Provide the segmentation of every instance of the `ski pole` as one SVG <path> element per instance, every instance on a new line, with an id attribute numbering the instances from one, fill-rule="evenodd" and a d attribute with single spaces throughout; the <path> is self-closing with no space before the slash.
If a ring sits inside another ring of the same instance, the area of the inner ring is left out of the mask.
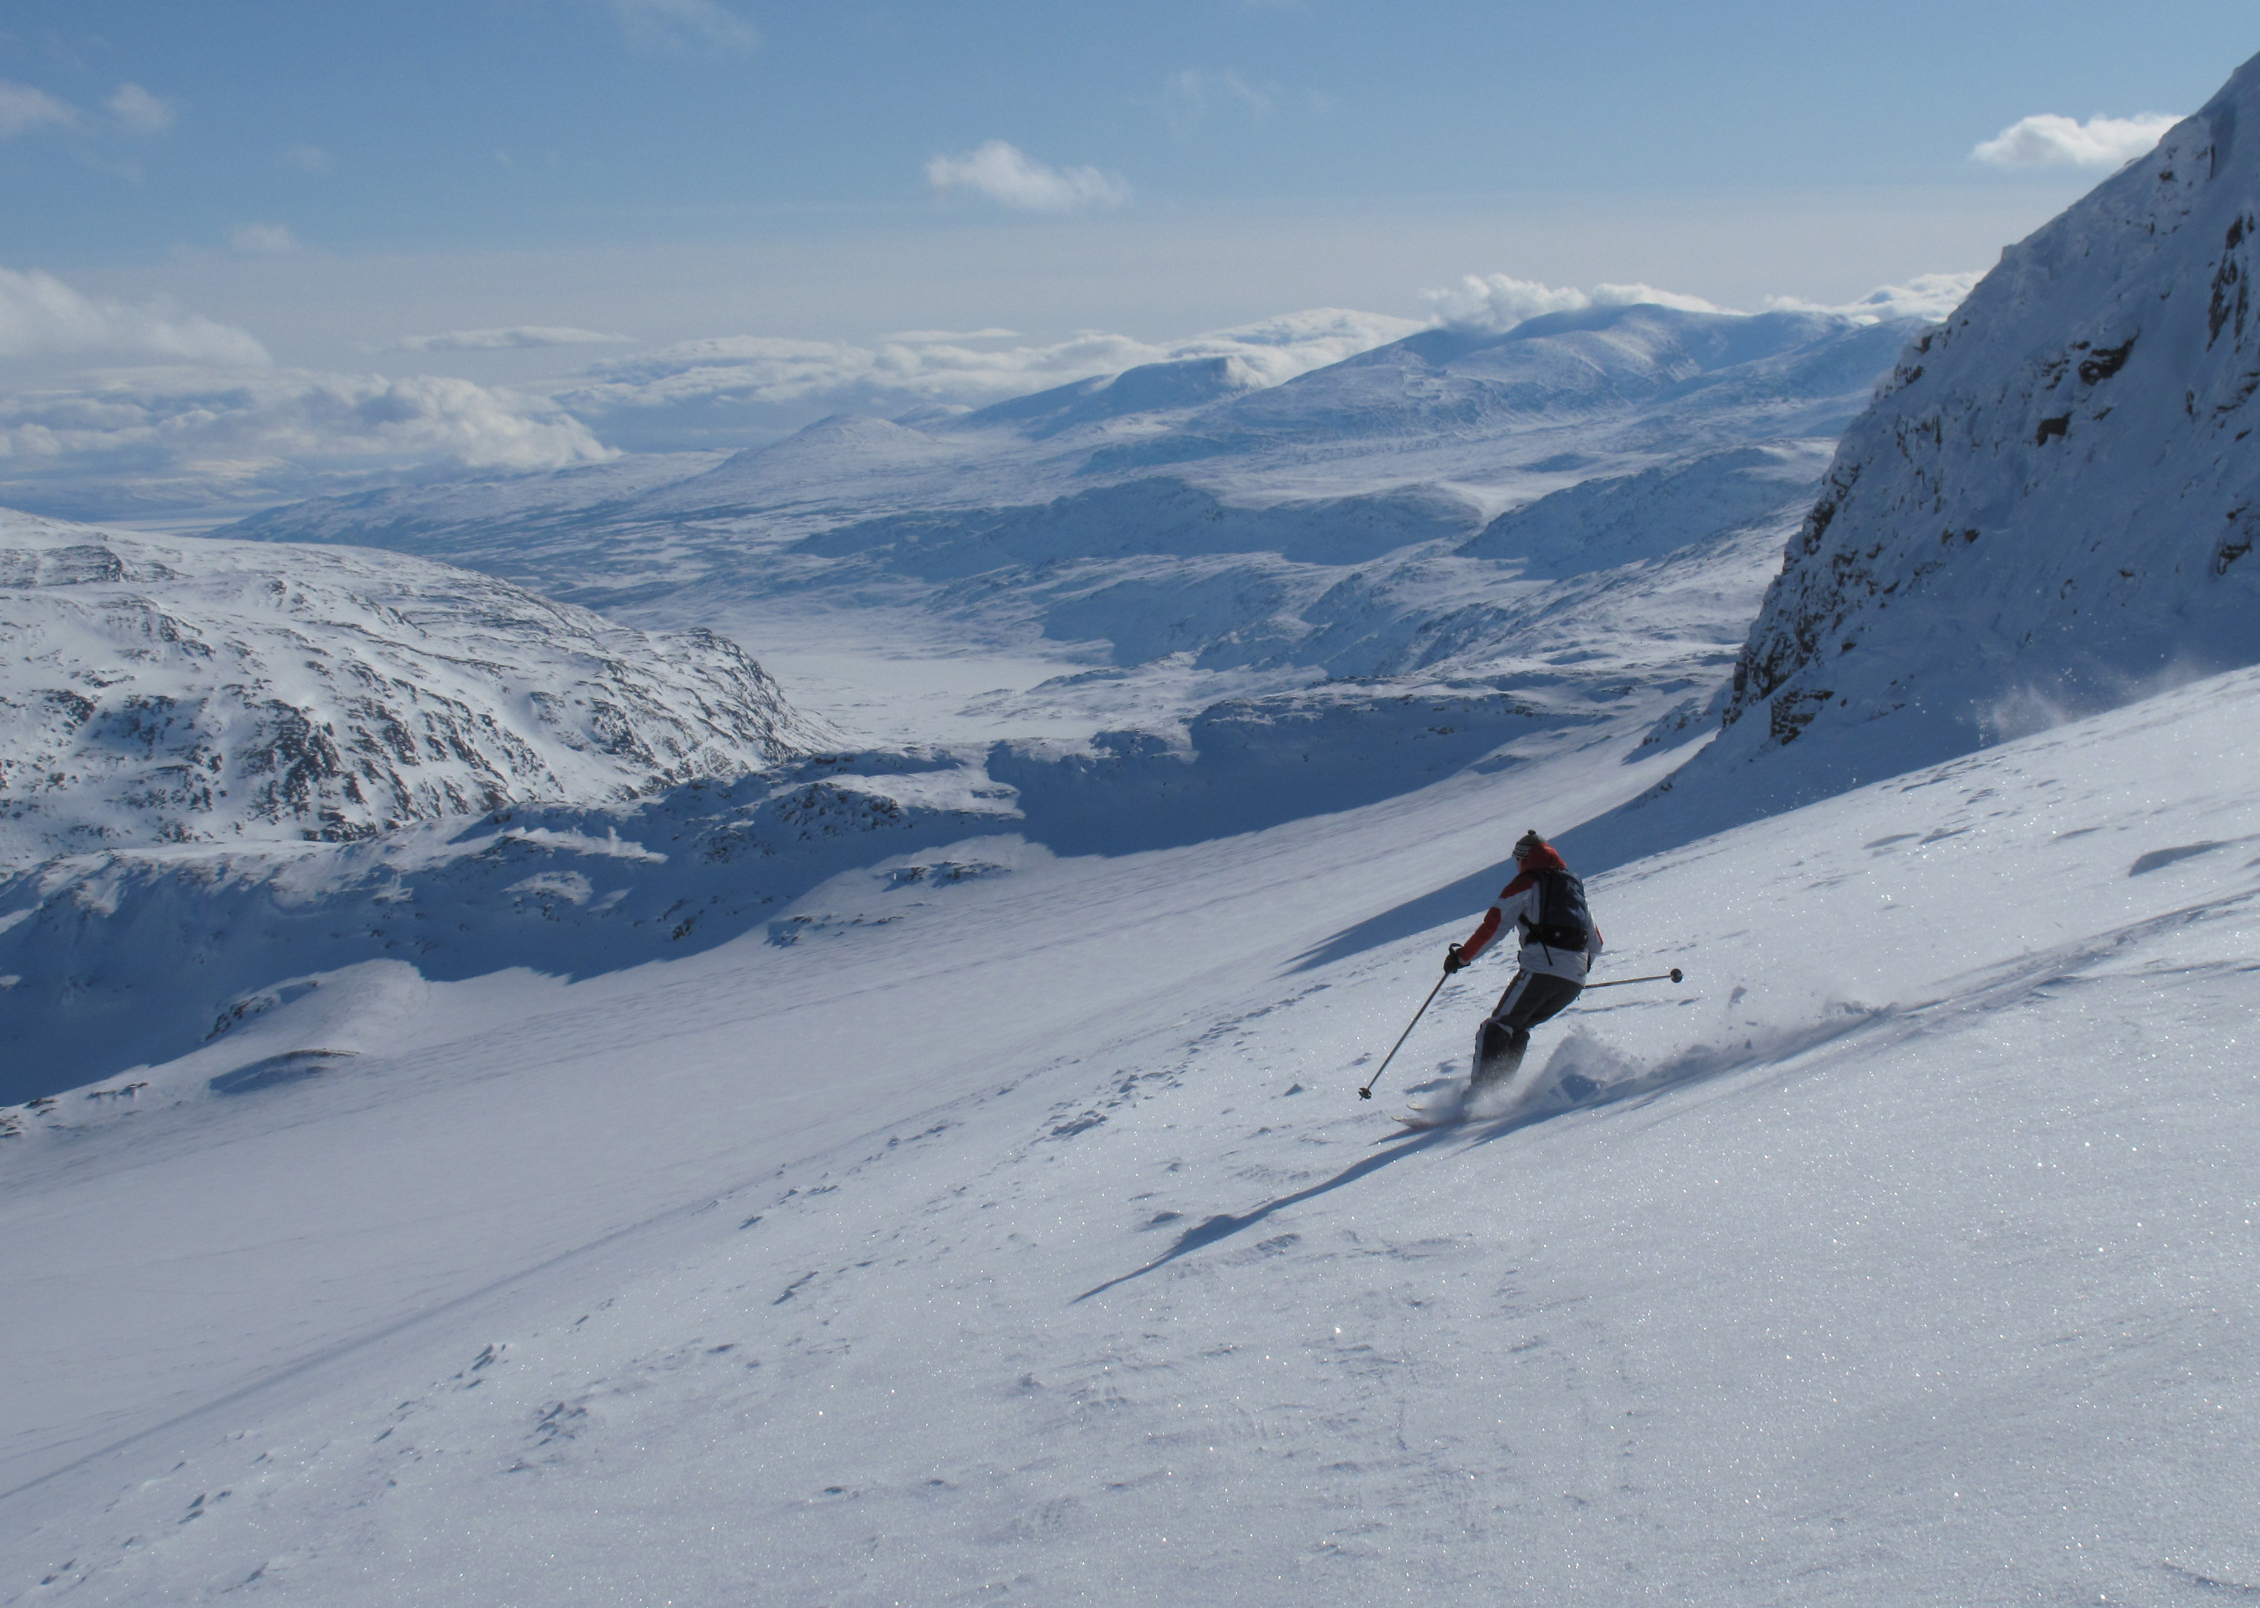
<path id="1" fill-rule="evenodd" d="M 1586 985 L 1586 991 L 1603 988 L 1664 980 L 1679 984 L 1683 979 L 1683 972 L 1674 966 L 1667 974 L 1658 974 Z"/>
<path id="2" fill-rule="evenodd" d="M 1447 971 L 1438 981 L 1415 1015 L 1373 1076 L 1366 1085 L 1359 1088 L 1358 1094 L 1361 1099 L 1371 1099 L 1373 1087 L 1410 1034 L 1451 973 Z"/>

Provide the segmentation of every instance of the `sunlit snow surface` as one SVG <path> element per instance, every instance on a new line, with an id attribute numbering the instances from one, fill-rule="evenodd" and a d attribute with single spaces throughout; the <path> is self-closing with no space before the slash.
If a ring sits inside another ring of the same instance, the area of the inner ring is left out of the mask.
<path id="1" fill-rule="evenodd" d="M 1520 1114 L 1414 1135 L 1387 1116 L 1438 1094 L 1505 970 L 1489 964 L 1446 988 L 1370 1105 L 1352 1093 L 1431 985 L 1443 942 L 1468 926 L 1494 863 L 1524 825 L 1560 830 L 1651 779 L 1620 741 L 1237 838 L 1108 859 L 1047 857 L 992 840 L 808 892 L 799 943 L 739 942 L 570 986 L 522 972 L 436 985 L 382 961 L 330 979 L 184 1059 L 23 1114 L 0 1156 L 2 1602 L 639 1603 L 2098 1602 L 2209 1603 L 2260 1589 L 2251 1434 L 2260 1391 L 2251 1032 L 2260 805 L 2243 785 L 2260 677 L 2244 671 L 1845 796 L 1596 878 L 1610 976 L 1685 967 L 1687 983 L 1601 993 L 1539 1033 L 1543 1086 Z"/>

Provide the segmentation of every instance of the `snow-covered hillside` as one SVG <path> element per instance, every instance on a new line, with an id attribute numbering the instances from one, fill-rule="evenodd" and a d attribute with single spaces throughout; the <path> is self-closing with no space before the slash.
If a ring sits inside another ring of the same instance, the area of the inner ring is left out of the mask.
<path id="1" fill-rule="evenodd" d="M 1796 518 L 1794 501 L 1736 523 L 1796 487 L 1815 455 L 1763 451 L 1714 455 L 1683 471 L 1589 483 L 1526 511 L 1557 579 L 1516 581 L 1511 566 L 1434 541 L 1349 573 L 1273 555 L 1214 554 L 1206 590 L 1109 569 L 1058 574 L 1031 593 L 1070 634 L 1088 617 L 1158 664 L 1144 677 L 1106 667 L 974 701 L 956 740 L 780 760 L 810 734 L 786 712 L 745 769 L 609 802 L 593 786 L 467 818 L 459 812 L 355 845 L 276 841 L 318 834 L 319 823 L 252 824 L 213 847 L 223 815 L 196 816 L 153 849 L 147 777 L 120 805 L 106 852 L 0 877 L 0 1025 L 26 1055 L 0 1074 L 0 1101 L 49 1094 L 186 1051 L 287 979 L 367 960 L 406 958 L 427 978 L 456 979 L 518 966 L 582 977 L 702 950 L 754 932 L 781 944 L 799 935 L 783 909 L 823 879 L 985 829 L 1015 835 L 1043 854 L 1117 854 L 1224 838 L 1413 792 L 1450 777 L 1540 769 L 1567 753 L 1612 748 L 1640 761 L 1609 773 L 1613 799 L 1629 798 L 1703 737 L 1745 621 Z M 182 540 L 166 550 L 224 579 L 334 601 L 323 575 L 416 575 L 434 597 L 386 612 L 387 643 L 406 641 L 411 618 L 486 665 L 558 663 L 559 635 L 490 624 L 534 602 L 493 581 L 457 587 L 435 565 L 352 550 Z M 872 567 L 953 563 L 952 552 L 1028 544 L 1032 569 L 1048 522 L 935 517 L 846 527 Z M 1178 526 L 1186 546 L 1281 540 L 1257 514 L 1217 517 L 1214 501 L 1157 499 L 1172 482 L 1147 480 L 1105 495 Z M 356 665 L 375 650 L 359 614 L 330 609 L 354 634 L 320 661 Z M 1368 524 L 1438 517 L 1420 498 L 1373 499 Z M 54 794 L 83 815 L 107 797 L 79 784 Z M 540 607 L 532 620 L 587 621 L 579 611 Z M 1591 541 L 1602 568 L 1579 571 L 1577 541 Z M 917 712 L 914 666 L 893 694 Z M 310 618 L 294 623 L 303 654 L 318 633 Z"/>
<path id="2" fill-rule="evenodd" d="M 2202 111 L 2004 257 L 1944 326 L 1909 349 L 1876 408 L 1852 427 L 1740 661 L 1726 736 L 1706 768 L 1734 770 L 1722 785 L 1774 804 L 1929 760 L 2210 670 L 2260 660 L 2260 566 L 2247 557 L 2260 516 L 2260 445 L 2247 440 L 2260 417 L 2260 318 L 2249 289 L 2260 253 L 2260 64 L 2246 64 Z M 1805 754 L 1787 765 L 1765 758 L 1794 742 Z"/>
<path id="3" fill-rule="evenodd" d="M 1652 777 L 1618 743 L 1233 840 L 952 879 L 937 867 L 1010 857 L 974 844 L 826 882 L 793 906 L 807 934 L 574 982 L 520 972 L 443 985 L 390 961 L 331 975 L 188 1056 L 19 1113 L 0 1159 L 1 1314 L 0 1603 L 190 1603 L 230 1594 L 308 1604 L 564 1602 L 1361 1604 L 1402 1597 L 1617 1604 L 2209 1603 L 2260 1588 L 2249 1540 L 2260 1316 L 2249 1168 L 2260 1104 L 2245 1068 L 2260 805 L 2215 761 L 2260 717 L 2260 677 L 2245 672 L 1875 787 L 1599 878 L 1613 976 L 1684 966 L 1687 985 L 1593 994 L 1541 1036 L 1550 1096 L 1517 1118 L 1410 1136 L 1351 1093 L 1423 996 L 1522 825 L 1559 829 Z M 1456 1068 L 1497 968 L 1448 986 L 1380 1093 L 1416 1103 Z"/>
<path id="4" fill-rule="evenodd" d="M 696 778 L 763 770 L 827 740 L 827 730 L 790 709 L 762 668 L 731 642 L 705 631 L 658 639 L 492 579 L 419 559 L 368 551 L 190 539 L 154 540 L 0 511 L 0 865 L 23 866 L 59 853 L 171 843 L 361 838 L 410 822 L 482 813 L 517 800 L 596 801 L 629 797 Z"/>

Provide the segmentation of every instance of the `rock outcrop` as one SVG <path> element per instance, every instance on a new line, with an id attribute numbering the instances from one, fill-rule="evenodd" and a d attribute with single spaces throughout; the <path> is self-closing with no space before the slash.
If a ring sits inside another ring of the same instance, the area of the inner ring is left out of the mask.
<path id="1" fill-rule="evenodd" d="M 2160 143 L 2005 255 L 1949 320 L 1910 344 L 1869 411 L 1849 429 L 1740 657 L 1721 739 L 1702 767 L 1754 762 L 1795 787 L 1767 786 L 1776 803 L 1795 801 L 2092 711 L 2191 675 L 2260 661 L 2260 460 L 2260 314 L 2250 288 L 2260 265 L 2260 60 Z"/>

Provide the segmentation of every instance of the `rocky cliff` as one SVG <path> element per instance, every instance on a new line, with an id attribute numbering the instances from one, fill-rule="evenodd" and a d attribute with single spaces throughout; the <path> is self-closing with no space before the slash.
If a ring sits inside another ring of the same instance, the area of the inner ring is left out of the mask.
<path id="1" fill-rule="evenodd" d="M 2250 288 L 2260 265 L 2260 63 L 2248 63 L 2204 109 L 2171 130 L 2159 145 L 2005 255 L 1952 318 L 1910 344 L 1869 411 L 1849 429 L 1739 659 L 1722 740 L 1703 768 L 1757 760 L 1808 797 L 2099 708 L 2193 674 L 2260 661 L 2260 558 L 2249 557 L 2260 521 L 2260 315 Z M 1763 756 L 1795 746 L 1804 758 L 1778 767 Z"/>

